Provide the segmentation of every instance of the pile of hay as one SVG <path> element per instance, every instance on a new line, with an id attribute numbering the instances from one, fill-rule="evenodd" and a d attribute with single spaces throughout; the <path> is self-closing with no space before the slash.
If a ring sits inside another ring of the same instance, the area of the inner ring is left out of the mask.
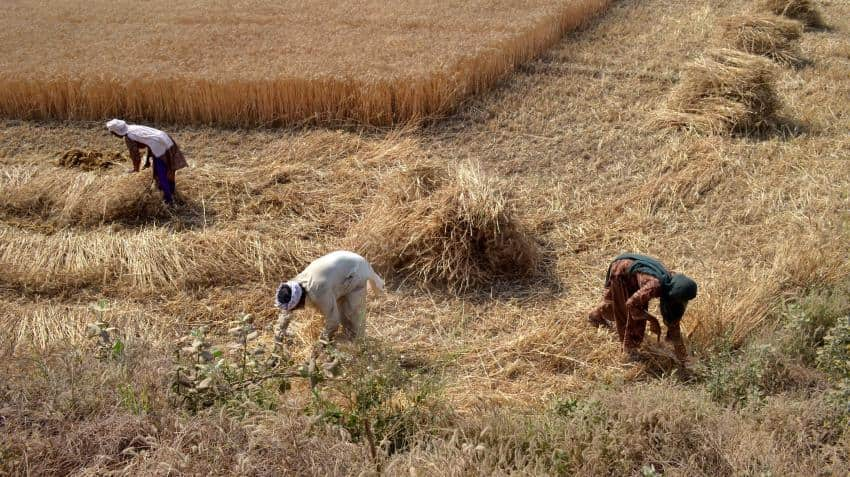
<path id="1" fill-rule="evenodd" d="M 755 14 L 753 15 L 742 15 L 730 17 L 723 20 L 724 37 L 730 46 L 751 54 L 765 56 L 778 62 L 793 65 L 799 65 L 802 61 L 797 40 L 802 36 L 802 25 L 797 21 L 770 14 Z"/>
<path id="2" fill-rule="evenodd" d="M 431 165 L 415 165 L 390 175 L 383 182 L 379 200 L 361 222 L 355 226 L 349 238 L 349 245 L 367 257 L 381 274 L 412 281 L 421 286 L 434 285 L 459 293 L 474 287 L 492 285 L 495 281 L 515 279 L 531 275 L 536 271 L 540 256 L 539 248 L 521 223 L 515 219 L 509 202 L 492 180 L 483 175 L 477 167 L 467 164 L 454 171 Z"/>
<path id="3" fill-rule="evenodd" d="M 665 108 L 658 113 L 655 123 L 660 126 L 687 128 L 706 133 L 746 132 L 760 129 L 773 123 L 782 104 L 776 92 L 776 68 L 772 62 L 762 57 L 730 49 L 710 50 L 701 58 L 687 65 L 680 82 L 671 95 Z"/>
<path id="4" fill-rule="evenodd" d="M 102 169 L 106 169 L 118 164 L 124 160 L 124 156 L 119 152 L 105 152 L 93 150 L 87 151 L 75 148 L 67 150 L 57 161 L 57 165 L 70 168 L 78 168 L 87 171 Z"/>
<path id="5" fill-rule="evenodd" d="M 62 226 L 68 225 L 87 226 L 114 222 L 133 223 L 167 216 L 168 212 L 162 203 L 161 194 L 153 188 L 150 175 L 146 173 L 114 175 L 101 175 L 86 173 L 73 173 L 69 171 L 40 171 L 6 187 L 0 199 L 4 214 L 26 217 L 38 216 L 47 223 Z"/>
<path id="6" fill-rule="evenodd" d="M 801 21 L 805 25 L 812 28 L 825 28 L 826 25 L 819 11 L 812 0 L 760 0 L 759 4 L 762 9 L 778 15 L 782 15 L 786 17 Z"/>

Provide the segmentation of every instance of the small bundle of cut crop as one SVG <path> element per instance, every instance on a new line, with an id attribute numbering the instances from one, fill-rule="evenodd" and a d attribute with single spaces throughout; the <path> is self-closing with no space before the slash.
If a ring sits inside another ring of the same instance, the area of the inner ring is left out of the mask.
<path id="1" fill-rule="evenodd" d="M 762 9 L 778 15 L 782 15 L 786 17 L 800 21 L 807 26 L 813 28 L 823 28 L 826 26 L 820 12 L 812 0 L 760 0 L 760 6 Z"/>
<path id="2" fill-rule="evenodd" d="M 801 63 L 801 58 L 797 41 L 802 35 L 802 25 L 797 21 L 771 14 L 735 15 L 723 20 L 724 36 L 731 46 L 738 49 L 751 54 L 765 56 L 778 62 L 793 65 Z"/>
<path id="3" fill-rule="evenodd" d="M 704 133 L 746 132 L 760 129 L 774 122 L 781 103 L 776 91 L 776 68 L 773 63 L 765 58 L 730 49 L 710 50 L 701 58 L 687 65 L 680 82 L 671 95 L 665 109 L 660 112 L 655 122 L 659 125 L 692 129 Z"/>
<path id="4" fill-rule="evenodd" d="M 108 168 L 118 164 L 123 158 L 122 154 L 117 152 L 106 152 L 91 150 L 88 151 L 74 148 L 66 151 L 58 160 L 58 165 L 70 168 L 78 168 L 85 171 L 89 171 Z"/>
<path id="5" fill-rule="evenodd" d="M 514 215 L 508 199 L 498 190 L 494 181 L 486 177 L 474 166 L 466 165 L 453 172 L 433 165 L 417 165 L 392 174 L 383 182 L 378 201 L 349 237 L 351 246 L 367 257 L 379 273 L 424 285 L 436 285 L 460 293 L 470 288 L 491 284 L 498 280 L 513 279 L 529 276 L 536 270 L 539 259 L 539 248 Z"/>

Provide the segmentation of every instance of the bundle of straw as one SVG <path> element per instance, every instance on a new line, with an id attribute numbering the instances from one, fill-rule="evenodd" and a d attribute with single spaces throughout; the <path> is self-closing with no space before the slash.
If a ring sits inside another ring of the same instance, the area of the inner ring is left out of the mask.
<path id="1" fill-rule="evenodd" d="M 682 79 L 673 92 L 665 108 L 657 114 L 656 124 L 664 126 L 689 128 L 706 133 L 746 132 L 764 127 L 772 122 L 781 106 L 781 102 L 776 92 L 776 70 L 774 65 L 765 58 L 729 49 L 718 49 L 707 52 L 703 57 L 687 65 Z"/>
<path id="2" fill-rule="evenodd" d="M 800 21 L 808 27 L 817 28 L 823 28 L 826 26 L 820 12 L 812 0 L 761 0 L 759 5 L 762 9 L 773 13 L 777 15 L 782 15 Z"/>
<path id="3" fill-rule="evenodd" d="M 797 41 L 802 35 L 802 25 L 797 21 L 770 14 L 753 14 L 749 15 L 740 15 L 727 18 L 721 22 L 724 29 L 724 37 L 730 46 L 751 54 L 765 56 L 781 63 L 792 65 L 801 64 L 801 58 Z"/>
<path id="4" fill-rule="evenodd" d="M 86 171 L 109 168 L 123 161 L 123 155 L 119 152 L 106 152 L 94 150 L 83 150 L 74 148 L 66 151 L 57 161 L 57 165 L 72 168 L 79 168 Z"/>
<path id="5" fill-rule="evenodd" d="M 419 165 L 390 175 L 383 183 L 381 198 L 349 236 L 351 246 L 369 258 L 375 268 L 385 275 L 411 279 L 421 285 L 438 285 L 457 292 L 492 283 L 499 279 L 512 279 L 530 275 L 536 270 L 539 259 L 538 246 L 514 217 L 509 202 L 492 180 L 484 176 L 476 166 L 468 164 L 453 172 L 432 165 Z"/>

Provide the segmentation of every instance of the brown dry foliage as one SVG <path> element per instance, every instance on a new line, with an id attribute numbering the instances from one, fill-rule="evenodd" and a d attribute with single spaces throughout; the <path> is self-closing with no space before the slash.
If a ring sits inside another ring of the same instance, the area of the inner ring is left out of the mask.
<path id="1" fill-rule="evenodd" d="M 722 20 L 721 24 L 724 30 L 724 37 L 729 43 L 730 47 L 738 49 L 751 54 L 765 56 L 781 63 L 792 65 L 800 64 L 802 60 L 798 41 L 802 33 L 802 25 L 797 21 L 770 14 L 751 14 L 733 16 Z"/>
<path id="2" fill-rule="evenodd" d="M 1 227 L 0 235 L 0 281 L 16 288 L 45 293 L 77 288 L 94 287 L 115 292 L 126 288 L 129 295 L 139 296 L 154 295 L 163 289 L 191 289 L 198 286 L 235 285 L 242 281 L 294 275 L 310 256 L 317 256 L 314 250 L 299 241 L 293 242 L 281 235 L 276 240 L 263 239 L 255 232 L 228 230 L 211 233 L 189 232 L 175 235 L 164 229 L 152 229 L 137 233 L 104 233 L 100 231 L 78 234 L 64 232 L 48 235 L 37 233 L 20 234 L 12 228 Z"/>
<path id="3" fill-rule="evenodd" d="M 840 475 L 847 462 L 842 455 L 850 437 L 840 432 L 840 424 L 829 419 L 839 419 L 840 409 L 821 398 L 812 398 L 806 407 L 799 402 L 781 397 L 772 398 L 764 408 L 735 412 L 720 406 L 687 387 L 666 380 L 656 383 L 640 383 L 625 389 L 601 391 L 577 402 L 576 408 L 564 416 L 553 413 L 525 417 L 507 412 L 481 411 L 444 439 L 423 440 L 416 448 L 391 460 L 386 471 L 395 475 L 406 473 L 427 476 L 512 475 L 641 475 L 641 470 L 652 465 L 656 472 L 674 476 L 703 475 L 746 475 L 764 467 L 785 474 L 805 474 L 816 468 L 826 475 Z M 809 445 L 795 446 L 803 437 Z"/>
<path id="4" fill-rule="evenodd" d="M 411 280 L 419 284 L 444 286 L 457 292 L 492 284 L 499 279 L 515 279 L 527 277 L 535 272 L 540 261 L 540 251 L 529 231 L 518 219 L 509 199 L 492 179 L 483 174 L 478 165 L 466 164 L 451 172 L 441 166 L 417 164 L 392 174 L 380 181 L 382 189 L 377 200 L 366 215 L 355 227 L 348 239 L 349 243 L 370 260 L 377 271 L 401 280 Z"/>
<path id="5" fill-rule="evenodd" d="M 781 102 L 776 90 L 776 71 L 772 63 L 764 58 L 730 49 L 709 50 L 700 58 L 686 65 L 681 80 L 671 94 L 664 110 L 659 112 L 655 123 L 666 126 L 685 128 L 707 133 L 747 132 L 763 128 L 773 123 L 781 107 Z"/>
<path id="6" fill-rule="evenodd" d="M 158 217 L 167 217 L 168 213 L 162 202 L 161 194 L 153 188 L 151 178 L 147 170 L 141 173 L 103 176 L 95 174 L 76 174 L 72 172 L 45 170 L 35 172 L 19 168 L 8 176 L 0 201 L 5 215 L 46 218 L 42 226 L 50 222 L 60 225 L 76 225 L 89 226 L 103 223 L 122 222 L 129 223 L 145 221 Z M 19 176 L 12 179 L 12 174 Z"/>
<path id="7" fill-rule="evenodd" d="M 820 11 L 813 0 L 759 0 L 759 7 L 764 10 L 771 12 L 777 15 L 782 15 L 800 21 L 807 26 L 814 28 L 824 28 L 826 25 Z"/>

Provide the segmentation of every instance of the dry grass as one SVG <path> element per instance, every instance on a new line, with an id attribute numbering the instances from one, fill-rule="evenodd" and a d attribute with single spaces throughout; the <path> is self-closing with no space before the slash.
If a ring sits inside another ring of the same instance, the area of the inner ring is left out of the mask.
<path id="1" fill-rule="evenodd" d="M 445 115 L 467 97 L 486 90 L 518 66 L 541 53 L 590 16 L 604 8 L 609 0 L 577 0 L 520 2 L 515 0 L 460 2 L 403 2 L 388 10 L 380 0 L 361 3 L 327 1 L 269 6 L 261 2 L 247 2 L 237 15 L 210 2 L 160 0 L 148 5 L 149 21 L 141 23 L 123 21 L 132 3 L 63 1 L 49 6 L 31 3 L 16 3 L 0 24 L 0 72 L 0 116 L 20 118 L 98 119 L 113 116 L 182 123 L 214 123 L 238 125 L 304 122 L 358 122 L 372 124 L 389 124 Z M 150 25 L 158 25 L 156 36 L 150 34 Z M 85 53 L 85 63 L 77 58 Z"/>
<path id="2" fill-rule="evenodd" d="M 201 286 L 237 284 L 245 280 L 272 280 L 276 277 L 292 275 L 316 253 L 299 241 L 293 241 L 281 235 L 277 240 L 262 240 L 259 234 L 250 232 L 224 231 L 213 233 L 189 232 L 175 236 L 167 230 L 154 228 L 138 233 L 127 234 L 98 231 L 79 234 L 64 232 L 48 235 L 33 233 L 21 234 L 15 228 L 3 227 L 0 231 L 0 282 L 21 290 L 48 292 L 90 287 L 117 292 L 126 289 L 130 295 L 139 296 L 162 293 L 175 288 L 188 289 Z"/>
<path id="3" fill-rule="evenodd" d="M 727 18 L 722 21 L 725 39 L 729 42 L 729 46 L 751 54 L 765 56 L 783 64 L 798 65 L 802 63 L 801 55 L 798 42 L 802 33 L 802 26 L 799 22 L 774 15 L 764 14 L 753 14 L 751 15 L 740 15 Z"/>
<path id="4" fill-rule="evenodd" d="M 773 65 L 767 59 L 729 49 L 709 50 L 705 55 L 686 66 L 680 82 L 673 91 L 665 109 L 658 114 L 657 123 L 668 126 L 686 128 L 707 133 L 746 132 L 761 129 L 773 124 L 782 104 L 776 92 L 776 73 Z"/>
<path id="5" fill-rule="evenodd" d="M 828 33 L 804 34 L 799 41 L 813 64 L 803 69 L 774 68 L 776 93 L 793 117 L 808 126 L 798 135 L 706 135 L 677 130 L 649 131 L 644 126 L 669 93 L 680 66 L 714 40 L 719 20 L 748 10 L 750 1 L 614 2 L 606 16 L 516 74 L 493 93 L 472 99 L 447 123 L 400 131 L 360 130 L 170 128 L 192 166 L 178 173 L 177 186 L 188 206 L 167 216 L 60 221 L 66 204 L 76 204 L 76 193 L 121 179 L 116 170 L 86 172 L 54 165 L 68 147 L 104 151 L 117 147 L 100 123 L 0 122 L 0 354 L 0 469 L 13 474 L 370 474 L 377 471 L 366 444 L 335 426 L 303 417 L 315 413 L 315 402 L 300 381 L 287 394 L 271 388 L 259 399 L 241 399 L 191 415 L 167 401 L 174 338 L 205 324 L 215 342 L 226 342 L 228 321 L 250 312 L 266 340 L 275 317 L 271 292 L 310 260 L 374 228 L 405 240 L 440 226 L 392 222 L 420 205 L 438 223 L 454 223 L 462 204 L 485 204 L 485 219 L 500 209 L 542 248 L 546 279 L 512 280 L 502 286 L 470 284 L 464 294 L 445 293 L 400 275 L 387 279 L 388 293 L 369 297 L 367 332 L 376 354 L 338 347 L 358 363 L 386 359 L 381 368 L 403 370 L 436 390 L 424 397 L 405 387 L 389 393 L 384 424 L 403 427 L 411 447 L 390 451 L 379 433 L 376 459 L 386 474 L 447 475 L 639 475 L 648 464 L 668 475 L 841 474 L 849 460 L 845 410 L 832 402 L 833 387 L 805 356 L 815 356 L 821 312 L 814 306 L 798 316 L 797 327 L 785 327 L 787 313 L 807 290 L 830 289 L 850 276 L 848 224 L 850 87 L 845 65 L 850 4 L 835 1 L 822 7 L 837 25 Z M 693 361 L 691 382 L 674 375 L 664 343 L 647 342 L 644 362 L 626 363 L 613 335 L 586 326 L 587 312 L 599 302 L 606 264 L 620 251 L 646 252 L 696 279 L 701 289 L 682 322 Z M 105 318 L 127 332 L 126 362 L 101 362 L 80 339 L 92 303 L 107 299 Z M 299 312 L 293 326 L 292 356 L 308 355 L 322 322 L 314 313 Z M 323 382 L 321 392 L 347 411 L 357 402 L 342 380 Z M 437 416 L 438 426 L 408 414 L 415 399 L 452 411 Z M 781 336 L 806 337 L 805 349 L 787 348 Z M 487 172 L 466 177 L 458 169 L 471 161 Z M 370 382 L 379 386 L 391 375 L 375 373 Z M 767 346 L 769 361 L 752 360 Z M 49 205 L 26 206 L 30 196 Z M 846 317 L 846 298 L 836 315 Z"/>
<path id="6" fill-rule="evenodd" d="M 149 170 L 138 174 L 130 174 L 103 176 L 95 174 L 83 174 L 45 169 L 36 171 L 26 168 L 20 168 L 6 173 L 3 195 L 0 199 L 5 215 L 42 218 L 46 221 L 42 225 L 52 222 L 61 225 L 77 225 L 88 226 L 104 223 L 120 222 L 129 223 L 143 222 L 168 215 L 159 193 L 153 186 Z"/>
<path id="7" fill-rule="evenodd" d="M 799 20 L 808 27 L 817 28 L 824 28 L 826 25 L 819 10 L 814 1 L 810 0 L 759 0 L 759 7 L 764 10 L 771 12 L 777 15 L 782 15 L 792 19 Z"/>
<path id="8" fill-rule="evenodd" d="M 517 218 L 509 199 L 492 179 L 483 174 L 477 164 L 463 164 L 454 172 L 438 166 L 417 164 L 382 179 L 380 196 L 369 212 L 356 226 L 348 239 L 348 243 L 369 258 L 376 270 L 398 280 L 410 280 L 419 284 L 444 286 L 457 292 L 492 284 L 497 280 L 526 278 L 536 271 L 540 260 L 540 251 L 527 229 Z"/>
<path id="9" fill-rule="evenodd" d="M 796 401 L 780 398 L 772 399 L 765 408 L 736 413 L 718 406 L 703 395 L 669 381 L 657 383 L 638 384 L 627 389 L 602 391 L 560 411 L 526 417 L 504 412 L 482 412 L 445 439 L 426 440 L 410 452 L 391 460 L 386 471 L 392 474 L 413 473 L 430 476 L 497 475 L 641 475 L 641 470 L 652 466 L 658 474 L 679 476 L 711 474 L 722 475 L 748 474 L 758 467 L 788 474 L 807 473 L 816 467 L 829 476 L 843 473 L 842 446 L 847 445 L 847 436 L 836 438 L 836 424 L 824 420 L 827 415 L 837 419 L 837 409 L 826 401 L 814 398 L 807 407 Z M 795 447 L 784 437 L 788 431 L 806 435 L 813 447 Z"/>

